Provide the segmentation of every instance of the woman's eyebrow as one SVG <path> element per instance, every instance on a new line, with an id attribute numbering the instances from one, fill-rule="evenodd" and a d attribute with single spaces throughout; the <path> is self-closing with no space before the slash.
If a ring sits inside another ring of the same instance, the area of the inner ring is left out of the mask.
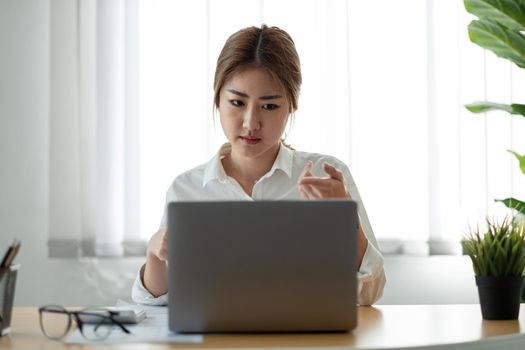
<path id="1" fill-rule="evenodd" d="M 232 89 L 228 89 L 226 90 L 234 94 L 248 99 L 249 95 L 245 93 Z M 279 95 L 269 95 L 267 96 L 263 96 L 259 97 L 259 99 L 266 100 L 268 100 L 280 98 L 283 96 Z"/>
<path id="2" fill-rule="evenodd" d="M 266 100 L 277 99 L 283 97 L 280 95 L 271 95 L 267 96 L 263 96 L 258 99 Z"/>

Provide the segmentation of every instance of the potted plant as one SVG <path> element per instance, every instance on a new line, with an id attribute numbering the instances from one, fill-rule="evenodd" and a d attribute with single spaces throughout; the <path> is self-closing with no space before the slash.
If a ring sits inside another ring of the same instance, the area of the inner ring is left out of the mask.
<path id="1" fill-rule="evenodd" d="M 483 48 L 494 52 L 497 56 L 510 61 L 520 68 L 525 69 L 525 0 L 464 0 L 465 10 L 479 18 L 470 22 L 468 30 L 470 40 Z M 500 110 L 505 111 L 512 115 L 525 116 L 525 104 L 512 103 L 508 104 L 484 101 L 465 105 L 468 110 L 474 113 L 483 113 L 494 110 Z M 525 217 L 525 201 L 512 197 L 495 200 L 501 202 L 509 208 L 515 210 L 517 216 L 523 221 Z M 512 150 L 508 150 L 518 161 L 521 172 L 525 175 L 525 154 L 521 154 Z M 525 288 L 521 300 L 525 302 Z"/>
<path id="2" fill-rule="evenodd" d="M 510 320 L 519 318 L 520 299 L 523 283 L 523 275 L 525 268 L 525 223 L 507 217 L 500 222 L 486 219 L 487 227 L 483 232 L 478 228 L 470 232 L 469 236 L 462 240 L 462 245 L 465 252 L 472 260 L 483 318 L 489 320 Z"/>

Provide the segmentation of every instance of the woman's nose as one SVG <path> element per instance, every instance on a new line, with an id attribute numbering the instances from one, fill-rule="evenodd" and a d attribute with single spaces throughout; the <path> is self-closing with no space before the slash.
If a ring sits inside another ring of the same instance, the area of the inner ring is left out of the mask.
<path id="1" fill-rule="evenodd" d="M 256 130 L 260 129 L 260 117 L 256 109 L 254 108 L 247 108 L 244 117 L 243 124 L 243 128 L 247 129 L 248 130 Z"/>

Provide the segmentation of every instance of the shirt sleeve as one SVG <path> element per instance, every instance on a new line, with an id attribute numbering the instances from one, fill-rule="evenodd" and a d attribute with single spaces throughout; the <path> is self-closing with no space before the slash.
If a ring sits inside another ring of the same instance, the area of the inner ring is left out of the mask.
<path id="1" fill-rule="evenodd" d="M 152 305 L 167 305 L 167 294 L 158 297 L 154 297 L 145 287 L 143 283 L 143 279 L 145 264 L 144 264 L 139 271 L 132 287 L 131 295 L 134 302 L 139 304 Z M 167 228 L 167 205 L 171 202 L 176 200 L 176 196 L 174 188 L 175 180 L 167 191 L 165 201 L 164 210 L 159 229 L 163 229 Z"/>
<path id="2" fill-rule="evenodd" d="M 162 306 L 167 305 L 167 298 L 168 294 L 167 293 L 158 297 L 154 297 L 144 286 L 142 280 L 143 280 L 143 276 L 145 265 L 143 265 L 139 271 L 133 285 L 131 295 L 132 299 L 135 303 L 147 305 L 158 306 Z"/>
<path id="3" fill-rule="evenodd" d="M 358 305 L 371 305 L 382 297 L 384 287 L 386 283 L 386 278 L 383 266 L 384 266 L 384 260 L 382 254 L 368 241 L 367 248 L 360 267 L 358 271 Z"/>
<path id="4" fill-rule="evenodd" d="M 359 192 L 348 167 L 343 163 L 339 161 L 336 165 L 343 173 L 345 179 L 347 190 L 353 200 L 357 202 L 360 224 L 366 237 L 368 242 L 364 257 L 358 270 L 358 305 L 371 305 L 381 298 L 386 281 L 386 276 L 384 270 L 384 258 L 380 251 L 364 206 L 361 199 Z"/>
<path id="5" fill-rule="evenodd" d="M 175 187 L 176 179 L 168 189 L 166 193 L 165 204 L 163 209 L 163 213 L 160 225 L 159 224 L 159 229 L 166 229 L 167 227 L 167 208 L 169 203 L 172 202 L 177 201 L 177 197 L 175 193 Z"/>

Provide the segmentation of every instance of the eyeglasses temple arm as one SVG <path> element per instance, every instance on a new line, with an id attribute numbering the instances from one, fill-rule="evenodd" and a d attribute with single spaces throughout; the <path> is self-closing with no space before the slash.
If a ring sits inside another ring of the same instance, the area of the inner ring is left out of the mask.
<path id="1" fill-rule="evenodd" d="M 109 317 L 113 323 L 120 327 L 122 331 L 123 331 L 127 334 L 131 334 L 131 331 L 124 326 L 121 322 L 113 318 L 114 317 L 110 315 Z"/>

